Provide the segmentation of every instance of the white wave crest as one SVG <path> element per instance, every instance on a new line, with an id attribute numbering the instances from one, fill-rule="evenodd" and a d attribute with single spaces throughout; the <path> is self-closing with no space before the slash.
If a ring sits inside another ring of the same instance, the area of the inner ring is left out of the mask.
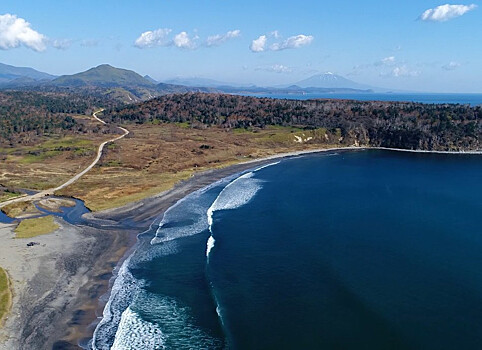
<path id="1" fill-rule="evenodd" d="M 180 305 L 172 298 L 157 295 L 144 291 L 138 295 L 132 306 L 126 309 L 123 314 L 117 331 L 112 349 L 115 350 L 138 350 L 181 349 L 221 349 L 223 340 L 212 337 L 194 324 L 188 308 Z M 148 319 L 145 319 L 144 315 L 148 315 Z"/>
<path id="2" fill-rule="evenodd" d="M 215 211 L 222 210 L 236 209 L 248 203 L 255 195 L 261 187 L 261 181 L 256 179 L 251 179 L 255 173 L 249 172 L 239 177 L 227 185 L 220 193 L 207 212 L 207 219 L 210 231 L 213 223 L 213 214 Z"/>
<path id="3" fill-rule="evenodd" d="M 209 255 L 211 251 L 215 244 L 215 240 L 213 236 L 211 235 L 208 239 L 207 244 L 206 255 L 209 259 Z"/>
<path id="4" fill-rule="evenodd" d="M 207 211 L 207 221 L 209 230 L 211 234 L 207 242 L 207 246 L 206 255 L 209 260 L 209 255 L 215 243 L 215 240 L 212 233 L 213 217 L 214 212 L 220 210 L 226 210 L 239 208 L 249 202 L 261 188 L 261 181 L 253 178 L 254 172 L 249 172 L 242 175 L 227 185 L 219 194 Z"/>
<path id="5" fill-rule="evenodd" d="M 115 333 L 118 325 L 122 317 L 122 313 L 129 306 L 140 287 L 139 282 L 133 277 L 128 268 L 131 258 L 127 258 L 124 262 L 119 270 L 118 274 L 113 285 L 109 299 L 103 311 L 103 318 L 96 328 L 93 335 L 92 346 L 93 350 L 108 350 L 112 341 L 112 337 Z"/>
<path id="6" fill-rule="evenodd" d="M 143 320 L 140 316 L 129 307 L 124 311 L 115 336 L 115 340 L 111 349 L 112 350 L 152 349 L 165 349 L 165 337 L 162 332 L 156 324 Z"/>
<path id="7" fill-rule="evenodd" d="M 268 167 L 276 165 L 280 163 L 282 161 L 275 161 L 277 162 L 270 163 L 262 166 L 254 170 L 254 172 L 256 172 Z"/>
<path id="8" fill-rule="evenodd" d="M 226 182 L 230 181 L 231 177 L 227 177 L 192 193 L 180 200 L 166 211 L 159 225 L 156 235 L 151 241 L 152 245 L 168 242 L 183 237 L 195 235 L 207 229 L 208 225 L 205 214 L 211 203 L 214 197 L 205 195 L 209 190 L 217 186 L 221 186 Z M 185 220 L 189 217 L 189 221 Z"/>

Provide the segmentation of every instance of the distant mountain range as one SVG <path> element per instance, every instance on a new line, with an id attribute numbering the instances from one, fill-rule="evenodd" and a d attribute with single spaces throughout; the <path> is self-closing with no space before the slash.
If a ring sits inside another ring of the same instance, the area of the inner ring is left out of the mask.
<path id="1" fill-rule="evenodd" d="M 17 67 L 0 64 L 0 88 L 48 89 L 73 89 L 95 91 L 113 99 L 127 103 L 139 101 L 170 93 L 197 92 L 217 92 L 221 93 L 278 95 L 287 94 L 361 93 L 381 92 L 385 90 L 354 82 L 341 76 L 331 73 L 318 74 L 289 85 L 273 87 L 242 86 L 237 84 L 232 84 L 204 78 L 176 78 L 160 83 L 149 76 L 142 76 L 131 70 L 116 68 L 107 64 L 103 64 L 83 72 L 71 75 L 65 75 L 58 77 L 26 67 Z"/>
<path id="2" fill-rule="evenodd" d="M 28 82 L 29 83 L 36 81 L 49 81 L 57 78 L 53 75 L 42 72 L 40 72 L 32 68 L 26 67 L 17 67 L 1 63 L 0 64 L 0 84 L 7 84 L 18 81 L 21 84 Z"/>
<path id="3" fill-rule="evenodd" d="M 31 68 L 23 68 L 4 65 L 0 65 L 0 76 L 5 78 L 0 79 L 0 88 L 9 89 L 18 89 L 61 90 L 74 90 L 81 92 L 96 93 L 115 100 L 126 103 L 136 102 L 146 100 L 158 96 L 170 93 L 199 92 L 213 92 L 211 88 L 198 87 L 190 87 L 178 85 L 159 83 L 148 76 L 143 77 L 134 71 L 123 69 L 113 67 L 107 64 L 102 64 L 89 70 L 71 75 L 65 75 L 58 77 L 37 71 Z"/>
<path id="4" fill-rule="evenodd" d="M 327 73 L 317 74 L 293 84 L 294 85 L 303 88 L 336 88 L 366 90 L 377 90 L 379 89 L 366 85 L 357 83 L 339 75 L 328 72 Z"/>
<path id="5" fill-rule="evenodd" d="M 222 82 L 212 79 L 196 77 L 178 77 L 164 81 L 164 83 L 171 84 L 188 86 L 195 87 L 210 87 L 215 88 L 228 86 L 231 87 L 244 87 L 247 85 L 232 83 Z"/>

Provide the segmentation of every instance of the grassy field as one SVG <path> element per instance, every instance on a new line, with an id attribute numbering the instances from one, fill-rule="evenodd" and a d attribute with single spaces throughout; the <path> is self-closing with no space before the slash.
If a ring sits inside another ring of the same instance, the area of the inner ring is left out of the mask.
<path id="1" fill-rule="evenodd" d="M 10 282 L 7 274 L 5 270 L 0 267 L 0 327 L 3 325 L 5 317 L 11 308 L 12 298 L 10 287 Z"/>
<path id="2" fill-rule="evenodd" d="M 15 233 L 15 238 L 30 238 L 41 235 L 46 234 L 53 232 L 60 227 L 55 222 L 53 216 L 46 216 L 40 218 L 28 219 L 21 221 L 14 231 Z"/>
<path id="3" fill-rule="evenodd" d="M 306 130 L 294 127 L 267 127 L 263 129 L 224 129 L 217 127 L 207 127 L 195 128 L 187 123 L 156 124 L 132 125 L 125 126 L 132 132 L 126 137 L 107 146 L 99 164 L 74 184 L 57 194 L 77 197 L 83 200 L 90 209 L 95 211 L 117 207 L 155 194 L 171 188 L 175 184 L 190 177 L 196 172 L 230 165 L 280 153 L 321 148 L 336 147 L 339 143 L 337 132 L 331 133 L 324 129 Z M 58 137 L 51 135 L 35 145 L 17 145 L 7 148 L 0 148 L 0 184 L 12 188 L 24 188 L 41 190 L 54 187 L 64 182 L 92 162 L 99 144 L 113 135 L 93 134 L 83 134 L 76 137 Z M 12 216 L 22 215 L 31 211 L 31 207 L 14 206 L 5 210 Z"/>
<path id="4" fill-rule="evenodd" d="M 6 190 L 0 190 L 0 203 L 17 197 L 22 195 L 22 193 L 14 191 Z"/>
<path id="5" fill-rule="evenodd" d="M 94 211 L 117 207 L 127 203 L 147 197 L 168 189 L 181 180 L 187 179 L 196 172 L 226 166 L 253 159 L 290 151 L 329 147 L 337 142 L 322 129 L 312 130 L 305 130 L 289 127 L 270 127 L 260 130 L 249 130 L 243 129 L 227 130 L 216 128 L 195 129 L 184 123 L 177 124 L 143 125 L 131 125 L 125 126 L 132 132 L 129 136 L 113 144 L 109 145 L 99 164 L 76 183 L 63 190 L 60 194 L 74 196 L 83 200 L 90 209 Z"/>
<path id="6" fill-rule="evenodd" d="M 112 135 L 90 133 L 76 136 L 65 136 L 51 135 L 42 137 L 41 141 L 34 144 L 18 144 L 7 147 L 0 147 L 0 184 L 12 188 L 23 188 L 41 190 L 53 187 L 65 181 L 88 165 L 95 157 L 98 145 L 107 139 L 112 138 Z M 8 199 L 6 193 L 1 193 L 0 201 Z"/>
<path id="7" fill-rule="evenodd" d="M 2 211 L 7 215 L 12 218 L 21 217 L 23 217 L 40 214 L 40 211 L 34 206 L 32 202 L 20 202 L 16 203 L 10 204 L 2 208 Z"/>

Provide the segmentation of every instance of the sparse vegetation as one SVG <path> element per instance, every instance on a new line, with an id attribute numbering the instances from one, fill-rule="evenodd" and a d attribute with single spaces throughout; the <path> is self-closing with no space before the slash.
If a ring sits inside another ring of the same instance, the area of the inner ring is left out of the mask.
<path id="1" fill-rule="evenodd" d="M 29 219 L 22 220 L 19 225 L 15 229 L 15 238 L 30 238 L 41 235 L 47 234 L 53 232 L 59 228 L 58 224 L 54 220 L 54 216 L 46 216 L 44 217 Z"/>
<path id="2" fill-rule="evenodd" d="M 170 188 L 178 182 L 187 179 L 196 172 L 226 166 L 256 158 L 296 150 L 320 148 L 334 146 L 324 138 L 317 137 L 302 143 L 296 143 L 294 135 L 299 134 L 322 133 L 318 130 L 306 131 L 289 127 L 270 127 L 249 132 L 238 133 L 237 129 L 229 130 L 214 127 L 203 129 L 199 129 L 173 123 L 159 125 L 139 125 L 131 124 L 126 127 L 132 132 L 128 137 L 116 142 L 116 148 L 108 148 L 99 165 L 74 184 L 63 190 L 58 194 L 74 196 L 83 200 L 90 209 L 96 211 L 115 207 L 150 196 Z"/>
<path id="3" fill-rule="evenodd" d="M 0 267 L 0 328 L 3 324 L 6 316 L 10 310 L 12 302 L 12 297 L 10 283 L 9 278 L 7 273 L 4 269 Z"/>
<path id="4" fill-rule="evenodd" d="M 4 201 L 5 201 L 18 197 L 22 195 L 22 193 L 12 190 L 4 188 L 0 188 L 0 203 Z"/>
<path id="5" fill-rule="evenodd" d="M 98 145 L 107 138 L 112 138 L 112 135 L 95 134 L 83 135 L 61 136 L 52 135 L 48 137 L 44 136 L 38 139 L 34 145 L 17 145 L 14 147 L 6 147 L 0 148 L 0 159 L 4 159 L 0 162 L 0 183 L 11 188 L 25 188 L 39 190 L 54 187 L 65 181 L 90 163 L 94 159 Z"/>
<path id="6" fill-rule="evenodd" d="M 19 203 L 14 203 L 7 205 L 2 208 L 2 211 L 7 215 L 12 218 L 16 218 L 20 217 L 29 216 L 40 214 L 41 213 L 37 209 L 32 202 L 17 202 Z"/>

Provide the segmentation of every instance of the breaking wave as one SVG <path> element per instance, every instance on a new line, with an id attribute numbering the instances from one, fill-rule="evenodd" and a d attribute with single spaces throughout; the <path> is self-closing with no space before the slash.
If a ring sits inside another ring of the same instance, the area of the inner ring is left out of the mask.
<path id="1" fill-rule="evenodd" d="M 242 175 L 227 185 L 219 194 L 207 211 L 207 218 L 208 228 L 211 234 L 207 242 L 207 247 L 206 254 L 209 260 L 209 255 L 215 243 L 212 231 L 213 217 L 214 211 L 223 210 L 235 209 L 244 205 L 252 199 L 261 187 L 261 180 L 252 178 L 255 172 L 249 172 Z"/>
<path id="2" fill-rule="evenodd" d="M 112 288 L 110 297 L 103 311 L 103 318 L 96 328 L 93 335 L 92 346 L 93 350 L 108 350 L 113 342 L 117 328 L 121 321 L 124 309 L 126 310 L 134 298 L 140 287 L 140 282 L 133 277 L 129 270 L 130 257 L 124 261 L 119 271 Z"/>
<path id="3" fill-rule="evenodd" d="M 214 349 L 222 347 L 220 340 L 209 336 L 189 322 L 188 311 L 177 305 L 175 301 L 166 297 L 147 295 L 144 289 L 144 281 L 136 279 L 130 271 L 143 262 L 149 261 L 157 257 L 178 253 L 177 239 L 198 234 L 209 229 L 210 235 L 207 242 L 206 254 L 207 260 L 215 245 L 215 239 L 212 234 L 213 217 L 214 211 L 234 209 L 244 205 L 250 201 L 261 188 L 262 181 L 253 177 L 255 172 L 280 162 L 276 162 L 258 168 L 250 172 L 225 178 L 192 193 L 180 200 L 166 211 L 159 222 L 155 235 L 151 240 L 147 235 L 136 251 L 121 265 L 114 282 L 109 299 L 103 311 L 103 317 L 95 330 L 91 345 L 93 350 L 156 349 L 172 348 L 177 349 L 205 348 Z M 221 309 L 215 295 L 216 310 L 222 322 Z"/>
<path id="4" fill-rule="evenodd" d="M 192 323 L 190 318 L 188 309 L 179 305 L 174 299 L 167 297 L 155 295 L 147 292 L 142 292 L 132 306 L 128 307 L 123 313 L 115 338 L 112 350 L 142 349 L 150 350 L 171 349 L 220 349 L 224 346 L 222 341 L 212 337 Z"/>
<path id="5" fill-rule="evenodd" d="M 165 337 L 164 335 L 157 325 L 148 321 L 144 321 L 136 312 L 132 311 L 129 306 L 123 313 L 118 329 L 115 336 L 115 340 L 111 349 L 112 350 L 148 349 L 165 349 Z"/>

